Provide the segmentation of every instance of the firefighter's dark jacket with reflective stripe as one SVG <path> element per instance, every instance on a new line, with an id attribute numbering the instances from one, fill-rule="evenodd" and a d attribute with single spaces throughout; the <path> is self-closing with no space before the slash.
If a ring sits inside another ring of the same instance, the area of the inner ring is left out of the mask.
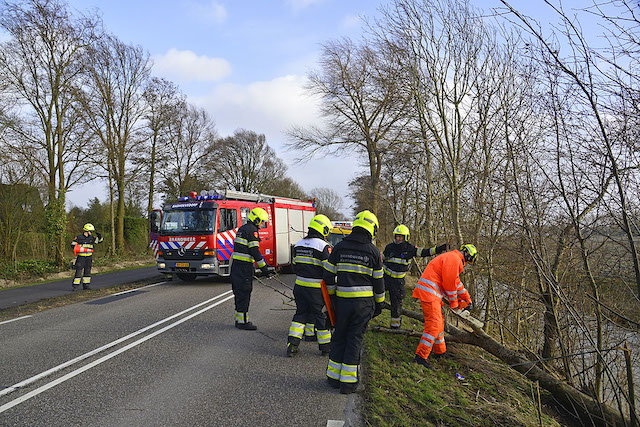
<path id="1" fill-rule="evenodd" d="M 435 248 L 419 248 L 408 242 L 405 241 L 399 244 L 394 242 L 387 245 L 383 251 L 384 267 L 384 272 L 389 276 L 395 278 L 403 278 L 408 272 L 412 258 L 417 256 L 424 257 L 435 255 Z"/>
<path id="2" fill-rule="evenodd" d="M 72 246 L 78 245 L 82 248 L 93 250 L 95 244 L 101 243 L 103 239 L 102 237 L 99 238 L 93 235 L 86 236 L 82 233 L 74 238 L 72 242 Z M 77 256 L 92 256 L 92 250 L 87 252 L 79 252 Z"/>
<path id="3" fill-rule="evenodd" d="M 375 302 L 383 302 L 385 297 L 382 262 L 379 250 L 371 241 L 371 237 L 367 232 L 356 227 L 351 234 L 338 243 L 332 252 L 325 267 L 324 278 L 329 294 L 334 294 L 340 298 L 374 297 Z"/>
<path id="4" fill-rule="evenodd" d="M 296 276 L 296 284 L 300 286 L 320 289 L 324 273 L 324 267 L 330 254 L 330 244 L 321 238 L 323 237 L 312 229 L 308 236 L 296 243 L 293 250 L 293 263 Z"/>
<path id="5" fill-rule="evenodd" d="M 234 241 L 234 248 L 232 256 L 233 260 L 232 269 L 234 264 L 239 262 L 252 264 L 256 262 L 259 269 L 267 265 L 262 255 L 259 250 L 259 244 L 260 240 L 257 226 L 251 222 L 248 222 L 239 228 Z"/>

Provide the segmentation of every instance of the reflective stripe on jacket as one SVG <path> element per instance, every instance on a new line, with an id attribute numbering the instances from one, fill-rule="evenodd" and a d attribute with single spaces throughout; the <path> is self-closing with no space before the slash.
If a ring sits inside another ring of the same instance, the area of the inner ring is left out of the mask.
<path id="1" fill-rule="evenodd" d="M 232 255 L 233 262 L 244 262 L 251 263 L 256 262 L 259 269 L 267 265 L 262 255 L 259 250 L 259 244 L 260 240 L 257 226 L 250 222 L 248 222 L 239 228 L 234 241 L 234 247 Z"/>
<path id="2" fill-rule="evenodd" d="M 376 303 L 384 301 L 384 287 L 382 262 L 379 250 L 375 246 L 366 232 L 358 232 L 356 227 L 351 234 L 338 243 L 331 253 L 325 267 L 324 279 L 329 293 L 341 298 L 350 298 L 373 297 Z"/>
<path id="3" fill-rule="evenodd" d="M 434 254 L 432 249 L 423 248 L 419 248 L 408 242 L 405 241 L 399 244 L 395 242 L 393 242 L 387 245 L 383 251 L 384 273 L 393 278 L 404 278 L 408 271 L 412 259 L 417 256 L 423 257 L 430 256 Z"/>
<path id="4" fill-rule="evenodd" d="M 452 308 L 458 308 L 458 296 L 469 295 L 461 282 L 459 276 L 463 271 L 465 262 L 463 254 L 459 250 L 454 250 L 440 255 L 433 259 L 426 267 L 414 289 L 412 296 L 424 301 L 431 301 L 446 298 Z"/>
<path id="5" fill-rule="evenodd" d="M 331 246 L 326 241 L 319 237 L 321 235 L 313 230 L 309 235 L 297 242 L 293 249 L 293 266 L 295 274 L 297 275 L 295 283 L 300 286 L 315 288 L 321 288 L 321 282 L 323 278 L 324 268 L 330 253 Z"/>

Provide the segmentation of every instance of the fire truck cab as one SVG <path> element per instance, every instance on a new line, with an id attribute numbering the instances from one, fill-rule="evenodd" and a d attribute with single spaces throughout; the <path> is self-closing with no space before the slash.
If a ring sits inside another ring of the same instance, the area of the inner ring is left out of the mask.
<path id="1" fill-rule="evenodd" d="M 156 255 L 158 271 L 167 274 L 175 274 L 182 280 L 192 280 L 201 275 L 229 276 L 235 235 L 239 227 L 245 224 L 252 208 L 259 207 L 265 209 L 269 216 L 268 222 L 259 230 L 260 244 L 259 248 L 268 265 L 277 268 L 290 265 L 292 261 L 292 246 L 303 237 L 311 220 L 315 214 L 315 208 L 312 202 L 267 195 L 227 190 L 222 191 L 210 190 L 199 194 L 192 192 L 189 197 L 181 197 L 178 201 L 164 204 L 162 210 L 155 210 L 150 214 L 151 230 L 151 246 Z"/>

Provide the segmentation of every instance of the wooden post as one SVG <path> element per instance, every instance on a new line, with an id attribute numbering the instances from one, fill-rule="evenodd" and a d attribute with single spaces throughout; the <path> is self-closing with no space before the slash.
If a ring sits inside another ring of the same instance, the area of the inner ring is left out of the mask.
<path id="1" fill-rule="evenodd" d="M 631 421 L 631 426 L 636 427 L 640 426 L 640 422 L 638 419 L 637 411 L 635 405 L 635 396 L 634 387 L 632 366 L 631 361 L 631 352 L 629 348 L 626 340 L 625 339 L 624 350 L 625 360 L 626 364 L 627 378 L 628 387 L 629 405 L 629 413 Z"/>

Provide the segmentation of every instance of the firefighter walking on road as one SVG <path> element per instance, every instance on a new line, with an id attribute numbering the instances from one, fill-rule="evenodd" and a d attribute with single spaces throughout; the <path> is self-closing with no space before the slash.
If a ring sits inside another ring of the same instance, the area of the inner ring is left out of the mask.
<path id="1" fill-rule="evenodd" d="M 272 274 L 259 250 L 259 228 L 268 221 L 268 214 L 263 208 L 253 208 L 248 216 L 248 222 L 239 228 L 235 237 L 230 276 L 235 302 L 235 327 L 245 330 L 256 330 L 257 328 L 249 319 L 248 312 L 253 285 L 254 261 L 266 276 Z"/>
<path id="2" fill-rule="evenodd" d="M 401 224 L 396 227 L 394 231 L 394 241 L 386 246 L 383 252 L 384 274 L 385 291 L 388 291 L 391 303 L 391 317 L 390 326 L 393 330 L 401 327 L 402 303 L 405 296 L 405 277 L 409 269 L 411 261 L 414 257 L 425 257 L 439 254 L 447 250 L 447 244 L 442 245 L 430 248 L 420 248 L 408 242 L 410 234 L 408 227 Z"/>
<path id="3" fill-rule="evenodd" d="M 307 236 L 297 242 L 293 249 L 293 265 L 296 279 L 293 291 L 296 305 L 296 312 L 292 320 L 289 330 L 287 349 L 287 356 L 292 357 L 297 353 L 299 344 L 303 336 L 307 340 L 312 341 L 317 339 L 321 354 L 329 354 L 331 335 L 327 325 L 327 320 L 323 310 L 324 302 L 321 287 L 325 265 L 330 254 L 331 247 L 326 240 L 332 225 L 328 217 L 324 215 L 316 215 L 309 224 Z"/>
<path id="4" fill-rule="evenodd" d="M 335 294 L 334 310 L 336 323 L 332 339 L 327 371 L 328 383 L 335 388 L 340 388 L 341 393 L 346 394 L 355 392 L 359 381 L 359 366 L 363 336 L 369 321 L 381 312 L 384 296 L 384 288 L 382 262 L 380 252 L 372 242 L 379 227 L 377 217 L 366 209 L 357 215 L 353 223 L 353 232 L 336 245 L 331 254 L 325 267 L 324 279 L 330 294 Z"/>
<path id="5" fill-rule="evenodd" d="M 90 223 L 86 223 L 83 227 L 83 232 L 72 240 L 72 245 L 74 248 L 74 252 L 77 256 L 75 264 L 75 273 L 71 290 L 76 291 L 79 287 L 82 280 L 83 289 L 90 289 L 92 261 L 92 256 L 95 244 L 101 243 L 103 240 L 101 233 L 95 231 L 95 227 Z"/>
<path id="6" fill-rule="evenodd" d="M 460 276 L 467 263 L 473 264 L 477 257 L 477 250 L 474 245 L 466 244 L 459 249 L 439 255 L 427 265 L 414 290 L 412 296 L 420 300 L 424 317 L 424 330 L 416 351 L 414 362 L 430 369 L 432 368 L 427 359 L 432 350 L 436 358 L 445 356 L 446 348 L 444 337 L 444 321 L 442 313 L 443 298 L 448 302 L 451 309 L 465 309 L 471 302 L 470 295 L 460 280 Z"/>

